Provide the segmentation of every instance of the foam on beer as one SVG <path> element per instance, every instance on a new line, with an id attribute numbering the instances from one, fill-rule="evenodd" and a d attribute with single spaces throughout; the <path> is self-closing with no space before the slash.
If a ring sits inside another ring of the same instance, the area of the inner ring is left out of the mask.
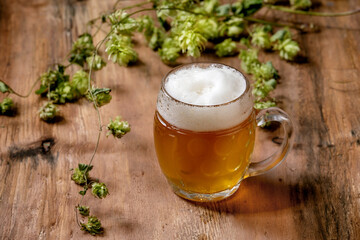
<path id="1" fill-rule="evenodd" d="M 230 102 L 241 96 L 244 92 L 246 88 L 246 81 L 243 75 L 234 69 L 223 65 L 213 64 L 205 68 L 194 66 L 182 68 L 168 75 L 164 86 L 167 93 L 160 92 L 158 99 L 157 109 L 160 114 L 166 121 L 179 128 L 195 131 L 212 131 L 225 129 L 233 127 L 245 120 L 251 113 L 253 104 L 251 98 L 251 94 L 247 94 L 238 101 Z"/>

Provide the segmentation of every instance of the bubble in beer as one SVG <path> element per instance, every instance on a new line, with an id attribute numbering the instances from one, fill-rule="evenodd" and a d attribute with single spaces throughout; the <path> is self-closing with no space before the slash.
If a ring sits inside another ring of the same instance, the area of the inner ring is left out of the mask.
<path id="1" fill-rule="evenodd" d="M 245 91 L 247 87 L 247 82 L 242 74 L 233 68 L 217 64 L 212 64 L 204 68 L 198 66 L 184 67 L 169 74 L 166 78 L 164 87 L 166 91 L 160 91 L 157 104 L 157 110 L 164 119 L 171 124 L 179 128 L 194 131 L 213 131 L 227 129 L 235 126 L 247 119 L 252 111 L 253 103 L 252 97 L 250 91 Z"/>

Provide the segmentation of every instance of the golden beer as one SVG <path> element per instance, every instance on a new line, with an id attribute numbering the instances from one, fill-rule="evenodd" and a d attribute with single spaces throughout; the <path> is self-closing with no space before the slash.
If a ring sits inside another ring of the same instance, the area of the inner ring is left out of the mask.
<path id="1" fill-rule="evenodd" d="M 213 63 L 194 63 L 175 68 L 166 75 L 162 82 L 157 101 L 157 107 L 154 119 L 154 143 L 160 167 L 176 194 L 187 199 L 197 201 L 212 201 L 224 199 L 232 195 L 239 187 L 240 183 L 244 178 L 261 174 L 275 167 L 284 160 L 290 148 L 293 129 L 291 121 L 286 113 L 276 107 L 260 111 L 255 117 L 254 105 L 249 83 L 239 71 L 226 65 Z M 255 140 L 255 127 L 273 121 L 280 122 L 284 129 L 284 140 L 279 150 L 261 162 L 252 162 L 251 158 Z"/>
<path id="2" fill-rule="evenodd" d="M 181 189 L 187 192 L 205 194 L 217 193 L 234 187 L 241 181 L 246 171 L 253 150 L 255 138 L 255 122 L 253 113 L 243 122 L 234 127 L 225 130 L 205 132 L 198 132 L 180 129 L 170 124 L 156 111 L 154 122 L 154 132 L 155 146 L 159 163 L 163 172 L 171 185 L 175 188 Z"/>

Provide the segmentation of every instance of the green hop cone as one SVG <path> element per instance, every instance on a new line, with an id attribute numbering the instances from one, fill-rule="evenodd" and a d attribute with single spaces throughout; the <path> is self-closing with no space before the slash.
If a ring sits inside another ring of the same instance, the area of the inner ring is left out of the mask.
<path id="1" fill-rule="evenodd" d="M 281 42 L 280 43 L 280 44 L 275 48 L 280 51 L 280 57 L 286 60 L 292 61 L 298 54 L 300 50 L 298 43 L 290 39 L 286 39 L 285 41 Z"/>
<path id="2" fill-rule="evenodd" d="M 191 29 L 187 30 L 182 30 L 178 37 L 178 43 L 183 53 L 185 53 L 186 52 L 188 56 L 197 57 L 201 56 L 201 51 L 205 50 L 205 45 L 207 41 L 205 37 L 199 33 L 196 29 Z"/>
<path id="3" fill-rule="evenodd" d="M 86 61 L 89 67 L 91 66 L 93 70 L 101 70 L 105 65 L 106 67 L 106 62 L 104 61 L 100 55 L 96 54 L 95 56 L 90 56 L 86 58 Z"/>
<path id="4" fill-rule="evenodd" d="M 88 100 L 92 102 L 98 106 L 99 107 L 103 106 L 110 102 L 112 98 L 111 94 L 110 96 L 111 89 L 107 88 L 96 88 L 93 86 L 91 90 L 87 92 L 86 96 Z"/>
<path id="5" fill-rule="evenodd" d="M 263 79 L 268 80 L 274 78 L 274 79 L 278 79 L 279 77 L 277 70 L 273 67 L 272 63 L 269 60 L 269 62 L 261 64 L 260 67 L 254 69 L 253 73 L 256 79 Z"/>
<path id="6" fill-rule="evenodd" d="M 82 216 L 89 216 L 90 210 L 88 206 L 77 206 L 77 208 L 79 212 Z"/>
<path id="7" fill-rule="evenodd" d="M 81 185 L 86 184 L 88 180 L 89 176 L 89 172 L 91 171 L 93 167 L 92 165 L 83 164 L 79 163 L 81 164 L 78 164 L 78 168 L 76 168 L 73 170 L 73 174 L 72 174 L 71 178 L 76 184 Z"/>
<path id="8" fill-rule="evenodd" d="M 85 95 L 88 89 L 89 79 L 89 74 L 82 70 L 78 70 L 73 76 L 73 78 L 71 84 L 74 89 L 76 89 L 81 96 Z"/>
<path id="9" fill-rule="evenodd" d="M 101 198 L 99 199 L 105 198 L 108 194 L 108 189 L 104 183 L 98 183 L 96 182 L 92 184 L 92 194 L 96 197 Z"/>
<path id="10" fill-rule="evenodd" d="M 107 129 L 110 131 L 107 134 L 108 137 L 110 134 L 117 138 L 119 138 L 123 137 L 126 133 L 130 132 L 131 128 L 128 122 L 126 121 L 121 121 L 121 117 L 119 116 L 117 116 L 114 121 L 110 119 L 110 123 L 107 125 Z"/>
<path id="11" fill-rule="evenodd" d="M 275 107 L 276 105 L 277 104 L 273 101 L 269 101 L 271 100 L 267 101 L 255 101 L 254 106 L 255 109 L 266 109 L 271 107 Z"/>
<path id="12" fill-rule="evenodd" d="M 9 115 L 13 112 L 14 108 L 14 104 L 12 99 L 8 97 L 6 97 L 6 99 L 5 97 L 1 103 L 0 101 L 0 113 L 3 115 Z"/>
<path id="13" fill-rule="evenodd" d="M 85 33 L 81 35 L 80 35 L 76 41 L 73 44 L 70 54 L 69 62 L 77 64 L 83 67 L 85 62 L 88 57 L 92 56 L 92 55 L 95 50 L 95 46 L 94 46 L 92 37 L 89 33 Z"/>
<path id="14" fill-rule="evenodd" d="M 78 93 L 76 89 L 74 88 L 70 82 L 61 82 L 63 83 L 59 84 L 55 90 L 48 93 L 48 96 L 53 103 L 60 104 L 64 104 L 67 102 L 71 102 L 77 99 L 78 97 Z"/>
<path id="15" fill-rule="evenodd" d="M 258 68 L 260 66 L 260 62 L 259 62 L 256 49 L 251 49 L 251 48 L 249 49 L 240 51 L 239 57 L 241 60 L 241 67 L 246 73 L 250 73 L 252 74 L 254 73 L 254 69 Z"/>
<path id="16" fill-rule="evenodd" d="M 81 223 L 81 230 L 85 231 L 95 236 L 95 235 L 100 234 L 104 232 L 103 228 L 102 228 L 100 220 L 95 216 L 91 216 L 89 217 L 88 218 L 88 222 L 86 223 Z"/>
<path id="17" fill-rule="evenodd" d="M 219 34 L 219 26 L 218 22 L 215 18 L 203 17 L 201 18 L 199 18 L 196 22 L 196 27 L 203 36 L 207 39 L 214 39 L 218 38 Z"/>
<path id="18" fill-rule="evenodd" d="M 251 43 L 256 46 L 266 49 L 270 49 L 271 48 L 271 44 L 269 32 L 271 31 L 271 26 L 265 25 L 267 26 L 256 26 L 253 31 L 251 36 L 252 38 Z"/>
<path id="19" fill-rule="evenodd" d="M 39 114 L 41 119 L 47 122 L 51 121 L 52 120 L 58 115 L 59 109 L 51 102 L 47 102 L 47 103 L 43 105 L 40 109 Z"/>
<path id="20" fill-rule="evenodd" d="M 181 49 L 178 44 L 178 42 L 172 38 L 166 38 L 160 49 L 159 48 L 158 52 L 161 58 L 164 63 L 170 63 L 175 62 L 178 57 L 180 56 L 179 51 L 180 53 Z"/>
<path id="21" fill-rule="evenodd" d="M 116 34 L 121 34 L 130 35 L 139 28 L 139 23 L 134 19 L 130 17 L 128 17 L 128 15 L 125 11 L 121 10 L 118 10 L 108 16 L 111 25 L 112 31 Z"/>
<path id="22" fill-rule="evenodd" d="M 126 66 L 131 63 L 136 62 L 138 58 L 138 55 L 132 47 L 131 38 L 128 36 L 121 36 L 114 34 L 112 34 L 106 44 L 106 49 L 104 50 L 108 53 L 109 59 L 111 59 L 114 63 L 118 63 L 121 66 Z"/>
<path id="23" fill-rule="evenodd" d="M 220 57 L 231 56 L 235 54 L 236 52 L 236 44 L 230 37 L 222 42 L 216 45 L 215 44 L 216 55 Z"/>

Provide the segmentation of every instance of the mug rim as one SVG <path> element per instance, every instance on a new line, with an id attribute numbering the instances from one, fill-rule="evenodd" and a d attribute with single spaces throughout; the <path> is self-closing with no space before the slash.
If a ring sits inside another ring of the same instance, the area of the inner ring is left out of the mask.
<path id="1" fill-rule="evenodd" d="M 170 98 L 176 102 L 192 107 L 219 107 L 231 104 L 240 100 L 250 91 L 250 85 L 248 80 L 244 75 L 242 72 L 235 68 L 226 64 L 214 62 L 194 62 L 190 63 L 182 64 L 172 69 L 162 78 L 161 85 L 161 90 Z M 174 97 L 167 91 L 165 87 L 165 83 L 169 76 L 182 68 L 184 68 L 188 67 L 192 65 L 203 65 L 207 65 L 208 68 L 211 65 L 225 66 L 234 70 L 242 75 L 245 81 L 246 85 L 246 87 L 244 91 L 236 98 L 230 101 L 223 103 L 219 104 L 207 105 L 200 105 L 188 103 L 182 101 Z"/>

